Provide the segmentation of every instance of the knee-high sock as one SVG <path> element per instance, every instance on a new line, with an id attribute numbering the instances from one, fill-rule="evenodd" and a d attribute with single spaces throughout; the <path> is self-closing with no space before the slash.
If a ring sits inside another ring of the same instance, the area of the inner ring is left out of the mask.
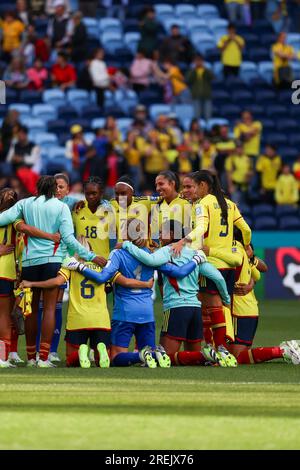
<path id="1" fill-rule="evenodd" d="M 68 355 L 67 354 L 66 362 L 66 366 L 69 367 L 79 367 L 80 364 L 79 359 L 78 351 L 73 351 L 73 352 Z"/>
<path id="2" fill-rule="evenodd" d="M 283 356 L 282 350 L 278 347 L 258 347 L 260 348 L 248 349 L 242 351 L 238 356 L 237 360 L 239 364 L 251 364 L 265 362 L 274 359 L 282 358 Z"/>
<path id="3" fill-rule="evenodd" d="M 217 347 L 222 345 L 226 347 L 226 323 L 224 311 L 222 306 L 218 307 L 206 307 L 206 310 L 209 315 L 211 319 L 211 324 L 214 343 L 216 348 Z"/>
<path id="4" fill-rule="evenodd" d="M 18 339 L 19 335 L 18 335 L 17 331 L 14 326 L 12 326 L 11 335 L 11 339 L 10 352 L 17 352 L 18 350 Z"/>
<path id="5" fill-rule="evenodd" d="M 51 344 L 43 342 L 45 343 L 40 343 L 40 345 L 39 358 L 44 361 L 46 361 L 48 358 L 49 353 L 50 349 L 50 345 Z"/>
<path id="6" fill-rule="evenodd" d="M 38 352 L 40 348 L 41 329 L 42 318 L 43 312 L 43 301 L 41 301 L 39 302 L 38 317 L 38 331 L 36 341 L 36 351 Z"/>
<path id="7" fill-rule="evenodd" d="M 141 360 L 138 352 L 124 352 L 116 355 L 113 360 L 112 363 L 113 366 L 121 367 L 125 367 L 133 365 L 142 362 Z"/>
<path id="8" fill-rule="evenodd" d="M 5 361 L 9 358 L 8 357 L 11 347 L 11 343 L 10 339 L 1 337 L 0 338 L 1 343 L 2 341 L 3 351 L 1 347 L 1 350 L 0 359 L 4 361 Z"/>
<path id="9" fill-rule="evenodd" d="M 172 365 L 180 365 L 184 366 L 193 365 L 204 365 L 207 360 L 204 356 L 201 351 L 180 351 L 169 355 Z"/>
<path id="10" fill-rule="evenodd" d="M 60 339 L 62 324 L 62 302 L 57 302 L 56 307 L 56 314 L 55 312 L 56 317 L 56 321 L 55 328 L 51 344 L 50 351 L 50 352 L 54 352 L 56 353 L 58 349 Z"/>

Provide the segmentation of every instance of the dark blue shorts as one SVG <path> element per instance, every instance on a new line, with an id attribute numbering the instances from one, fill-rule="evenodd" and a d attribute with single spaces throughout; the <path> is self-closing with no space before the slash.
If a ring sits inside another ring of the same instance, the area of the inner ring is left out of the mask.
<path id="1" fill-rule="evenodd" d="M 203 336 L 203 327 L 202 322 L 201 307 L 195 307 L 189 306 L 187 307 L 180 307 L 169 309 L 163 313 L 163 321 L 161 333 L 161 336 L 166 336 L 180 341 L 193 342 L 198 342 L 202 340 Z"/>
<path id="2" fill-rule="evenodd" d="M 14 281 L 7 280 L 5 279 L 0 279 L 0 297 L 9 297 L 13 294 L 14 286 Z"/>
<path id="3" fill-rule="evenodd" d="M 228 293 L 231 297 L 233 294 L 234 287 L 235 281 L 235 269 L 234 269 L 228 268 L 230 269 L 219 269 L 219 270 L 223 277 L 226 283 Z M 219 294 L 219 292 L 216 285 L 212 280 L 207 278 L 203 276 L 200 276 L 199 284 L 199 288 L 200 292 L 212 294 Z"/>
<path id="4" fill-rule="evenodd" d="M 121 347 L 128 348 L 132 337 L 134 335 L 136 340 L 137 348 L 140 350 L 146 346 L 151 346 L 149 347 L 154 348 L 156 343 L 155 338 L 155 322 L 151 322 L 140 324 L 136 323 L 113 320 L 112 325 L 111 341 L 112 345 Z"/>
<path id="5" fill-rule="evenodd" d="M 257 328 L 258 322 L 258 317 L 237 317 L 233 316 L 234 331 L 235 335 L 235 339 L 234 344 L 238 344 L 243 345 L 250 346 L 252 345 Z"/>
<path id="6" fill-rule="evenodd" d="M 22 267 L 22 280 L 27 280 L 33 282 L 41 281 L 45 281 L 56 277 L 61 267 L 61 263 L 48 263 L 34 266 Z"/>
<path id="7" fill-rule="evenodd" d="M 66 342 L 74 346 L 78 347 L 82 344 L 87 344 L 90 340 L 90 346 L 92 349 L 96 349 L 97 344 L 101 342 L 105 344 L 108 348 L 111 343 L 111 332 L 108 330 L 104 330 L 96 329 L 94 330 L 66 330 L 65 339 Z"/>

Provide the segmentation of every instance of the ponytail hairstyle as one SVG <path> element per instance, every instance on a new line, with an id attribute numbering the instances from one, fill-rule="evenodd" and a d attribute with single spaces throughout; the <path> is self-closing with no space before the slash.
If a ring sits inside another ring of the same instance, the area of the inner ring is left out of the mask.
<path id="1" fill-rule="evenodd" d="M 218 176 L 207 170 L 201 170 L 196 172 L 192 173 L 191 178 L 198 184 L 201 182 L 206 182 L 208 185 L 209 193 L 215 196 L 221 209 L 222 217 L 226 225 L 228 222 L 228 209 L 227 204 L 219 181 Z"/>
<path id="2" fill-rule="evenodd" d="M 17 198 L 17 194 L 13 189 L 9 188 L 4 188 L 0 190 L 0 212 L 1 212 L 8 209 L 14 205 L 17 201 L 18 197 Z"/>
<path id="3" fill-rule="evenodd" d="M 175 184 L 175 191 L 178 192 L 179 192 L 180 188 L 180 180 L 177 174 L 169 170 L 163 170 L 165 171 L 161 171 L 157 176 L 161 176 L 168 180 L 170 182 L 174 182 Z"/>
<path id="4" fill-rule="evenodd" d="M 56 180 L 54 176 L 43 176 L 38 180 L 37 185 L 37 197 L 44 195 L 47 200 L 50 199 L 55 196 L 56 192 Z"/>

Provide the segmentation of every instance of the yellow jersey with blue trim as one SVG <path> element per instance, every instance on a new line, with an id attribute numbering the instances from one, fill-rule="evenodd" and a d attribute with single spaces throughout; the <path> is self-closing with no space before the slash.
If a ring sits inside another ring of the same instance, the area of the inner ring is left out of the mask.
<path id="1" fill-rule="evenodd" d="M 61 268 L 58 274 L 62 276 L 65 280 L 70 282 L 69 304 L 68 307 L 66 330 L 95 329 L 111 330 L 110 318 L 107 306 L 105 288 L 105 284 L 97 284 L 85 278 L 79 273 L 75 271 L 70 271 L 64 268 Z M 91 263 L 86 263 L 89 268 L 101 273 L 101 268 L 97 265 Z"/>
<path id="2" fill-rule="evenodd" d="M 109 239 L 110 241 L 110 233 L 113 223 L 113 216 L 112 209 L 108 203 L 104 203 L 99 205 L 95 213 L 94 213 L 89 209 L 87 201 L 84 201 L 84 207 L 77 213 L 73 212 L 72 215 L 76 237 L 81 243 L 96 254 L 107 259 L 110 252 Z"/>
<path id="3" fill-rule="evenodd" d="M 189 201 L 179 195 L 169 203 L 165 199 L 161 199 L 151 208 L 151 230 L 152 238 L 155 239 L 159 238 L 159 232 L 162 225 L 166 222 L 172 220 L 180 222 L 185 229 L 185 235 L 189 234 L 191 223 L 192 207 Z"/>
<path id="4" fill-rule="evenodd" d="M 115 198 L 110 201 L 114 211 L 116 233 L 118 242 L 123 242 L 121 241 L 127 240 L 127 220 L 132 218 L 136 219 L 140 221 L 144 224 L 146 230 L 148 231 L 147 238 L 149 238 L 149 217 L 151 210 L 151 206 L 157 202 L 158 198 L 154 197 L 142 196 L 133 196 L 132 201 L 130 205 L 125 207 L 121 206 Z"/>
<path id="5" fill-rule="evenodd" d="M 227 204 L 228 212 L 228 216 L 227 221 L 223 219 L 221 208 L 216 197 L 211 194 L 207 194 L 200 202 L 197 207 L 198 212 L 196 222 L 196 228 L 187 236 L 193 243 L 193 248 L 201 249 L 202 245 L 215 248 L 231 254 L 233 241 L 233 230 L 235 226 L 241 230 L 245 245 L 249 245 L 251 238 L 251 229 L 241 215 L 235 203 L 228 199 L 225 199 Z M 230 267 L 226 262 L 221 259 L 209 256 L 208 259 L 214 266 L 221 269 Z"/>
<path id="6" fill-rule="evenodd" d="M 6 255 L 0 256 L 0 279 L 12 281 L 16 280 L 16 264 L 15 253 L 14 251 L 11 253 Z M 0 228 L 0 244 L 5 245 L 15 245 L 16 239 L 16 235 L 15 230 L 13 224 L 8 225 Z"/>
<path id="7" fill-rule="evenodd" d="M 257 268 L 258 261 L 255 257 L 253 262 L 250 261 L 242 244 L 236 241 L 235 245 L 237 252 L 239 252 L 242 257 L 242 263 L 240 267 L 236 269 L 236 284 L 249 284 L 252 277 L 257 282 L 260 278 L 260 273 Z M 242 317 L 256 317 L 259 315 L 258 304 L 257 300 L 255 296 L 254 290 L 243 296 L 233 294 L 233 316 Z"/>

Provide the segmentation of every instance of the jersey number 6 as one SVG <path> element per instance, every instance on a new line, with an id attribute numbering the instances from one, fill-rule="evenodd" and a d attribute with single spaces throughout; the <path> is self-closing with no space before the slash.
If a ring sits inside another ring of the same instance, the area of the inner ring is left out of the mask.
<path id="1" fill-rule="evenodd" d="M 95 288 L 93 284 L 89 283 L 90 282 L 86 279 L 85 279 L 80 283 L 81 289 L 81 297 L 85 299 L 90 299 L 94 297 L 95 293 Z"/>

